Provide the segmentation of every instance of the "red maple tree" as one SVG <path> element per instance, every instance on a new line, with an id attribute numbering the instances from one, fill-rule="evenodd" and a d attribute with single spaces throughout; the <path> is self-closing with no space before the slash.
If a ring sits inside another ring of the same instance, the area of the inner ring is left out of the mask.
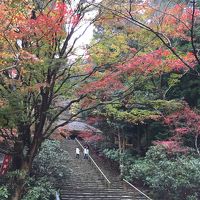
<path id="1" fill-rule="evenodd" d="M 192 110 L 187 104 L 186 107 L 182 110 L 178 112 L 176 112 L 170 115 L 165 118 L 164 123 L 169 126 L 172 132 L 172 135 L 168 140 L 164 141 L 155 141 L 154 144 L 158 144 L 164 146 L 168 151 L 175 152 L 186 151 L 190 149 L 185 145 L 184 146 L 184 141 L 186 136 L 191 136 L 193 139 L 193 143 L 197 153 L 200 155 L 199 146 L 198 148 L 199 143 L 200 127 L 200 116 L 197 111 Z"/>

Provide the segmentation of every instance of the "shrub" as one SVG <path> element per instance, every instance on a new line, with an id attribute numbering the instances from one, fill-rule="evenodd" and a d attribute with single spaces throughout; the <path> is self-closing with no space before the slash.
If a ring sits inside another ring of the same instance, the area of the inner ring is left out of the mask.
<path id="1" fill-rule="evenodd" d="M 115 161 L 119 161 L 119 150 L 113 149 L 105 149 L 104 151 L 103 149 L 103 154 L 108 158 Z"/>
<path id="2" fill-rule="evenodd" d="M 36 158 L 35 159 L 33 165 L 33 173 L 38 177 L 48 176 L 49 178 L 57 180 L 62 179 L 67 176 L 68 176 L 70 170 L 68 164 L 68 153 L 60 147 L 60 141 L 46 140 L 43 144 L 41 148 L 40 152 Z"/>
<path id="3" fill-rule="evenodd" d="M 121 162 L 123 162 L 123 176 L 126 177 L 128 173 L 129 175 L 130 166 L 134 161 L 136 158 L 133 156 L 132 156 L 131 152 L 127 151 L 125 151 L 125 152 L 121 154 Z M 106 157 L 119 163 L 120 157 L 119 149 L 104 149 L 104 151 L 103 152 Z"/>
<path id="4" fill-rule="evenodd" d="M 151 189 L 155 192 L 157 199 L 183 199 L 181 200 L 188 199 L 195 199 L 194 193 L 200 192 L 198 185 L 200 185 L 199 173 L 200 165 L 200 159 L 195 157 L 191 155 L 178 155 L 169 156 L 163 148 L 157 147 L 151 147 L 147 153 L 145 158 L 136 160 L 131 166 L 128 176 L 129 180 L 135 179 L 142 180 L 145 184 L 149 185 Z"/>
<path id="5" fill-rule="evenodd" d="M 49 200 L 50 198 L 50 196 L 55 195 L 56 191 L 53 187 L 51 183 L 47 180 L 45 179 L 47 178 L 43 178 L 35 182 L 35 180 L 34 179 L 30 180 L 29 185 L 30 188 L 26 188 L 28 189 L 28 191 L 25 195 L 22 200 Z"/>
<path id="6" fill-rule="evenodd" d="M 1 186 L 0 189 L 0 199 L 3 200 L 7 200 L 9 195 L 9 193 L 7 187 L 3 186 Z"/>
<path id="7" fill-rule="evenodd" d="M 46 200 L 55 199 L 56 187 L 60 184 L 62 184 L 62 180 L 65 180 L 65 178 L 68 175 L 70 170 L 68 164 L 68 156 L 67 152 L 63 150 L 60 146 L 60 141 L 46 140 L 43 144 L 39 153 L 36 157 L 33 164 L 32 177 L 27 181 L 26 192 L 23 198 L 23 200 Z"/>

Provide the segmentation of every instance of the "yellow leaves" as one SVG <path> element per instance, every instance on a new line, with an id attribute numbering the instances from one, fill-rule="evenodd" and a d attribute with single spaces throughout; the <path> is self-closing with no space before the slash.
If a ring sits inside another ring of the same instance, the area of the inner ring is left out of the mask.
<path id="1" fill-rule="evenodd" d="M 0 108 L 1 108 L 7 105 L 7 100 L 5 99 L 0 99 Z"/>
<path id="2" fill-rule="evenodd" d="M 20 70 L 20 76 L 23 76 L 27 74 L 25 73 L 29 72 L 23 67 L 21 67 Z"/>
<path id="3" fill-rule="evenodd" d="M 0 52 L 0 59 L 6 59 L 13 58 L 13 54 L 12 54 L 8 52 L 4 51 L 5 52 Z"/>
<path id="4" fill-rule="evenodd" d="M 11 63 L 12 65 L 13 61 L 13 54 L 7 51 L 1 51 L 0 49 L 0 69 L 3 69 L 10 66 Z"/>
<path id="5" fill-rule="evenodd" d="M 70 107 L 70 108 L 69 112 L 73 115 L 77 113 L 80 108 L 80 107 L 79 103 L 73 103 Z"/>
<path id="6" fill-rule="evenodd" d="M 75 73 L 73 74 L 79 73 L 83 73 L 84 72 L 84 68 L 88 66 L 85 65 L 83 66 L 80 64 L 76 65 L 74 65 L 71 69 L 71 73 Z"/>
<path id="7" fill-rule="evenodd" d="M 20 24 L 25 20 L 26 20 L 26 18 L 24 14 L 19 12 L 14 15 L 12 20 L 13 24 L 19 25 Z"/>
<path id="8" fill-rule="evenodd" d="M 91 52 L 91 56 L 94 61 L 99 65 L 103 65 L 107 63 L 113 63 L 118 61 L 121 59 L 120 56 L 123 52 L 125 54 L 129 51 L 129 47 L 127 44 L 127 37 L 125 34 L 121 33 L 113 33 L 109 31 L 111 30 L 107 30 L 106 32 L 105 30 L 105 35 L 100 42 L 93 47 L 90 52 Z"/>
<path id="9" fill-rule="evenodd" d="M 105 75 L 107 73 L 100 72 L 96 72 L 96 74 L 95 72 L 93 76 L 97 79 L 99 80 L 102 79 Z"/>

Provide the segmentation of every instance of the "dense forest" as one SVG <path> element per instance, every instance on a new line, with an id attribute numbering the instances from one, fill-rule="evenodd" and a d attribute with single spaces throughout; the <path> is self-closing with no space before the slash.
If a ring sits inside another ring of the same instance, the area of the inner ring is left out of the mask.
<path id="1" fill-rule="evenodd" d="M 64 131 L 63 127 L 77 118 L 85 120 L 89 124 L 103 131 L 96 136 L 83 132 L 79 137 L 87 141 L 102 155 L 118 163 L 120 176 L 140 186 L 149 188 L 153 199 L 196 200 L 200 199 L 199 180 L 200 157 L 199 140 L 200 128 L 200 56 L 199 52 L 200 44 L 200 0 L 189 1 L 185 0 L 124 0 L 80 1 L 66 0 L 2 0 L 0 6 L 0 116 L 0 152 L 12 157 L 8 172 L 2 178 L 3 182 L 0 188 L 0 198 L 15 200 L 34 200 L 54 198 L 56 181 L 61 181 L 66 177 L 71 168 L 67 165 L 67 154 L 59 146 L 59 142 L 54 139 Z M 87 30 L 92 27 L 93 37 L 88 45 L 80 42 L 89 38 Z M 58 105 L 61 100 L 65 102 L 62 106 Z"/>

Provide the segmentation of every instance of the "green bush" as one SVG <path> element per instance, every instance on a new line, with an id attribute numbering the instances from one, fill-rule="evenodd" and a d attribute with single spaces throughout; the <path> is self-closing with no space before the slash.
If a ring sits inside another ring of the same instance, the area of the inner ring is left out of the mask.
<path id="1" fill-rule="evenodd" d="M 131 164 L 137 159 L 133 156 L 132 155 L 130 151 L 127 150 L 123 153 L 121 153 L 121 162 L 123 162 L 123 175 L 125 176 L 129 173 Z M 106 157 L 110 159 L 118 162 L 119 164 L 120 156 L 119 149 L 104 149 L 104 151 L 103 152 Z"/>
<path id="2" fill-rule="evenodd" d="M 43 144 L 39 153 L 35 159 L 33 165 L 33 171 L 36 176 L 42 176 L 40 177 L 47 176 L 50 178 L 58 180 L 59 178 L 60 180 L 62 179 L 68 175 L 70 171 L 68 163 L 68 153 L 60 147 L 60 142 L 58 141 L 50 140 L 46 140 Z"/>
<path id="3" fill-rule="evenodd" d="M 33 164 L 32 176 L 31 177 L 27 182 L 26 191 L 24 197 L 23 195 L 23 200 L 46 200 L 55 199 L 55 195 L 56 191 L 56 185 L 62 184 L 62 183 L 68 175 L 70 170 L 68 164 L 68 156 L 67 152 L 63 150 L 60 146 L 60 141 L 46 140 L 43 144 L 39 153 L 36 157 Z"/>
<path id="4" fill-rule="evenodd" d="M 200 184 L 199 170 L 200 168 L 200 159 L 195 157 L 191 155 L 177 155 L 169 156 L 165 150 L 159 147 L 151 147 L 147 153 L 145 158 L 141 159 L 138 159 L 131 165 L 129 173 L 126 175 L 129 180 L 137 179 L 138 180 L 142 180 L 144 184 L 148 185 L 156 194 L 155 199 L 167 199 L 176 200 L 195 199 L 197 195 L 200 191 L 198 187 Z M 197 193 L 194 195 L 195 191 Z"/>
<path id="5" fill-rule="evenodd" d="M 26 188 L 28 189 L 28 191 L 25 195 L 22 200 L 49 200 L 51 195 L 55 195 L 56 191 L 53 187 L 51 183 L 47 180 L 44 178 L 36 182 L 35 181 L 34 179 L 32 183 L 31 180 L 29 184 L 30 188 Z"/>
<path id="6" fill-rule="evenodd" d="M 7 200 L 9 195 L 9 193 L 7 187 L 3 186 L 1 186 L 0 189 L 0 199 L 3 200 Z"/>
<path id="7" fill-rule="evenodd" d="M 200 159 L 197 155 L 193 154 L 189 154 L 185 155 L 180 153 L 172 154 L 168 154 L 166 150 L 159 146 L 152 146 L 147 152 L 145 157 L 137 157 L 132 155 L 131 152 L 125 151 L 121 156 L 121 160 L 124 165 L 124 178 L 132 182 L 138 183 L 147 186 L 149 186 L 154 195 L 154 199 L 163 200 L 196 200 L 200 199 L 200 190 L 198 187 L 200 184 L 200 176 L 199 172 L 200 166 Z M 103 152 L 105 156 L 112 160 L 119 162 L 120 158 L 119 150 L 115 149 L 105 149 Z"/>
<path id="8" fill-rule="evenodd" d="M 119 150 L 113 149 L 104 149 L 103 152 L 104 155 L 108 158 L 115 161 L 119 161 Z"/>

